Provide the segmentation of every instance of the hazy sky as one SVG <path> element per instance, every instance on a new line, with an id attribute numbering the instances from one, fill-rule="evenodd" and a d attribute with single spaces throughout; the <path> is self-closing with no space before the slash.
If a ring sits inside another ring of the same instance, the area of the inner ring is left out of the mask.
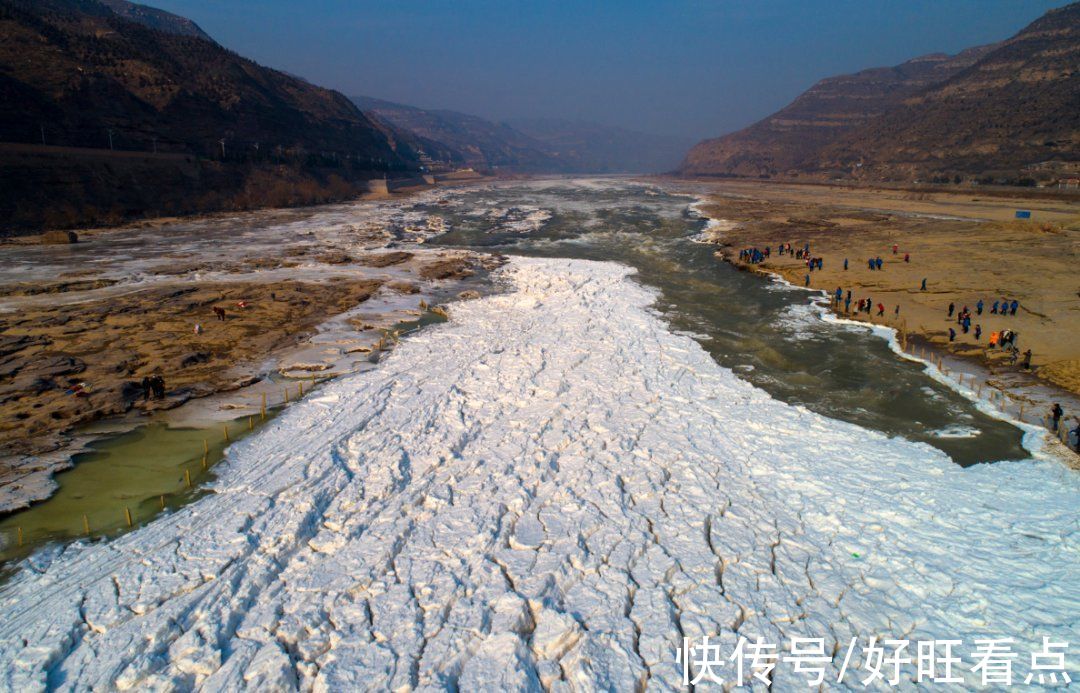
<path id="1" fill-rule="evenodd" d="M 297 74 L 350 95 L 361 94 L 432 108 L 450 108 L 491 118 L 550 117 L 591 120 L 647 131 L 695 137 L 715 136 L 742 127 L 778 109 L 821 77 L 895 63 L 929 52 L 950 52 L 1007 38 L 1048 9 L 1066 4 L 1063 0 L 620 0 L 541 1 L 499 0 L 141 0 L 191 18 L 223 45 L 263 64 Z"/>

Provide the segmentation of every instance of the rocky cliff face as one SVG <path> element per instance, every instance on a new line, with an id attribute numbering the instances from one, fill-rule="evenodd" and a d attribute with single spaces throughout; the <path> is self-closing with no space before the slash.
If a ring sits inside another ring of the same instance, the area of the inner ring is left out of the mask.
<path id="1" fill-rule="evenodd" d="M 1079 111 L 1066 105 L 1080 102 L 1078 83 L 1080 3 L 1048 13 L 1008 41 L 967 50 L 955 56 L 929 55 L 889 68 L 877 68 L 821 81 L 784 109 L 743 130 L 698 144 L 690 151 L 679 170 L 686 175 L 770 177 L 799 175 L 844 176 L 903 179 L 949 172 L 976 174 L 997 169 L 1018 173 L 1024 167 L 1049 158 L 1075 156 Z"/>
<path id="2" fill-rule="evenodd" d="M 0 144 L 0 234 L 57 225 L 101 223 L 137 216 L 278 204 L 287 199 L 303 204 L 341 196 L 369 177 L 417 170 L 419 164 L 414 142 L 375 124 L 341 94 L 247 60 L 219 46 L 184 18 L 116 0 L 0 0 Z M 312 192 L 297 196 L 283 190 L 288 186 Z M 260 199 L 259 188 L 279 190 Z M 134 169 L 132 153 L 142 156 Z"/>
<path id="3" fill-rule="evenodd" d="M 1021 178 L 1039 167 L 1069 169 L 1080 160 L 1080 2 L 1048 13 L 1012 38 L 996 46 L 970 66 L 937 83 L 904 98 L 901 103 L 824 147 L 817 160 L 822 169 L 861 170 L 861 175 L 874 178 L 906 178 L 929 175 L 954 174 L 985 176 L 1001 181 Z"/>
<path id="4" fill-rule="evenodd" d="M 178 152 L 220 157 L 222 138 L 226 157 L 276 149 L 333 152 L 340 156 L 366 157 L 396 164 L 406 163 L 377 128 L 342 95 L 249 61 L 197 35 L 161 31 L 112 12 L 111 6 L 92 0 L 0 0 L 0 141 L 40 143 L 43 129 L 46 144 L 109 148 L 109 130 L 115 149 Z"/>

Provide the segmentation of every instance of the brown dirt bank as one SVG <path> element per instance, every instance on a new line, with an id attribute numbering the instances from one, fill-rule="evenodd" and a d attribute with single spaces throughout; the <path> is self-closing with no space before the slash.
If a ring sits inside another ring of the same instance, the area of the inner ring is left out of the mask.
<path id="1" fill-rule="evenodd" d="M 0 453 L 36 454 L 62 446 L 64 433 L 78 425 L 138 408 L 153 409 L 175 407 L 188 399 L 242 386 L 272 350 L 293 342 L 331 314 L 340 313 L 368 299 L 381 285 L 379 279 L 337 279 L 319 283 L 288 281 L 272 283 L 206 283 L 163 286 L 96 301 L 25 309 L 0 316 Z M 166 379 L 167 399 L 144 403 L 140 383 L 143 377 L 159 373 Z M 70 392 L 82 382 L 90 387 L 86 395 Z M 213 307 L 225 308 L 225 321 L 216 319 Z"/>
<path id="2" fill-rule="evenodd" d="M 1080 393 L 1080 277 L 1080 203 L 1058 200 L 1031 222 L 1011 220 L 1018 200 L 909 199 L 893 190 L 877 193 L 867 190 L 841 192 L 825 187 L 738 184 L 714 186 L 702 210 L 711 217 L 735 222 L 735 227 L 722 233 L 722 254 L 737 262 L 739 248 L 772 246 L 773 256 L 759 268 L 779 274 L 796 285 L 803 286 L 807 272 L 804 262 L 774 253 L 778 244 L 790 242 L 795 249 L 810 243 L 812 256 L 824 258 L 824 270 L 810 272 L 810 286 L 830 292 L 852 290 L 854 307 L 860 298 L 870 297 L 875 307 L 873 319 L 903 328 L 959 355 L 976 358 L 992 369 L 1012 368 L 1000 350 L 986 351 L 989 333 L 1007 328 L 1019 333 L 1019 350 L 1032 349 L 1036 375 L 1074 393 Z M 948 304 L 972 309 L 972 324 L 983 327 L 980 341 L 965 333 L 947 315 Z M 1020 301 L 1017 316 L 990 315 L 992 303 L 1003 297 Z M 880 256 L 884 261 L 883 271 L 869 271 L 867 259 Z M 972 220 L 932 218 L 926 215 L 972 216 Z M 948 342 L 948 328 L 957 328 L 956 342 Z M 876 318 L 878 302 L 886 306 L 884 318 Z M 980 298 L 985 306 L 983 315 L 974 315 Z M 927 291 L 919 290 L 923 278 L 927 279 Z M 843 271 L 843 259 L 848 258 L 849 270 Z M 1041 201 L 1023 207 L 1037 208 Z"/>

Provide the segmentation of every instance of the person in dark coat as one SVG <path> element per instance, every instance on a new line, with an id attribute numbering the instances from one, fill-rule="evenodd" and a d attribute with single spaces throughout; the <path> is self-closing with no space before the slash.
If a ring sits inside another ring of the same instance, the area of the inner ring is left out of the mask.
<path id="1" fill-rule="evenodd" d="M 1051 409 L 1052 427 L 1053 432 L 1057 432 L 1059 428 L 1059 422 L 1063 415 L 1063 410 L 1060 403 L 1055 403 Z"/>

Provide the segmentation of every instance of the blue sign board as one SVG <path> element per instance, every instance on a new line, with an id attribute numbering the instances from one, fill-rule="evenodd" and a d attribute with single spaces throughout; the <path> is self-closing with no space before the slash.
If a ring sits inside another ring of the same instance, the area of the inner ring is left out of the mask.
<path id="1" fill-rule="evenodd" d="M 1015 218 L 1020 219 L 1031 219 L 1031 211 L 1027 210 L 1016 210 L 1015 214 Z"/>

